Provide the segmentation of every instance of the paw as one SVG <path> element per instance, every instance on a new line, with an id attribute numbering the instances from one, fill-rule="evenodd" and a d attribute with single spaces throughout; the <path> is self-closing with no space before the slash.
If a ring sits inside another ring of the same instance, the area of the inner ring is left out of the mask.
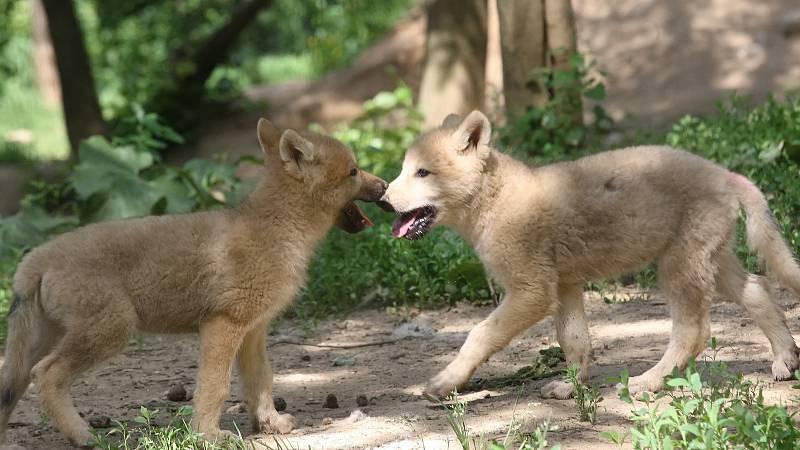
<path id="1" fill-rule="evenodd" d="M 800 362 L 797 356 L 792 353 L 789 357 L 779 358 L 774 361 L 772 365 L 772 373 L 775 380 L 780 381 L 790 380 L 794 378 L 794 371 L 800 367 Z"/>
<path id="2" fill-rule="evenodd" d="M 544 398 L 549 398 L 563 400 L 571 398 L 574 393 L 572 385 L 566 382 L 556 380 L 550 382 L 541 388 L 540 394 Z"/>
<path id="3" fill-rule="evenodd" d="M 424 392 L 426 394 L 438 398 L 445 398 L 466 385 L 468 381 L 468 376 L 464 376 L 452 374 L 450 370 L 445 369 L 430 380 Z"/>
<path id="4" fill-rule="evenodd" d="M 69 440 L 73 446 L 80 448 L 86 448 L 90 449 L 95 447 L 95 439 L 89 432 L 84 430 L 85 431 L 74 433 L 70 435 Z"/>
<path id="5" fill-rule="evenodd" d="M 262 432 L 272 432 L 280 434 L 286 434 L 292 431 L 296 426 L 296 420 L 291 414 L 282 414 L 277 412 L 269 418 L 266 422 L 260 425 Z"/>
<path id="6" fill-rule="evenodd" d="M 638 398 L 641 393 L 646 392 L 654 393 L 660 391 L 663 387 L 663 383 L 662 379 L 656 379 L 652 377 L 641 375 L 643 376 L 633 377 L 629 379 L 628 387 L 630 395 L 633 397 Z M 618 391 L 621 387 L 621 385 L 617 385 Z"/>
<path id="7" fill-rule="evenodd" d="M 239 436 L 227 430 L 222 430 L 217 427 L 197 427 L 196 430 L 198 433 L 202 434 L 203 439 L 210 442 L 223 442 L 227 440 L 234 439 L 238 439 Z"/>

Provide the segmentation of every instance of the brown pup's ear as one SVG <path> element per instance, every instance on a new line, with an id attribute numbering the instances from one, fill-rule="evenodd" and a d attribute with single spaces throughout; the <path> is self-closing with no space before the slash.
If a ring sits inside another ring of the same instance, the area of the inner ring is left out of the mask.
<path id="1" fill-rule="evenodd" d="M 473 110 L 461 123 L 452 134 L 455 141 L 459 153 L 465 154 L 471 151 L 476 151 L 477 156 L 482 159 L 486 158 L 489 154 L 490 149 L 489 144 L 491 137 L 491 125 L 488 119 L 484 114 L 477 110 Z"/>
<path id="2" fill-rule="evenodd" d="M 455 128 L 461 123 L 462 119 L 459 115 L 455 114 L 449 114 L 443 121 L 440 128 L 443 129 Z"/>
<path id="3" fill-rule="evenodd" d="M 313 143 L 301 136 L 293 130 L 290 129 L 283 132 L 280 138 L 278 147 L 281 160 L 282 160 L 287 171 L 291 175 L 296 178 L 302 178 L 303 173 L 305 166 L 315 160 L 315 149 Z"/>
<path id="4" fill-rule="evenodd" d="M 272 154 L 276 154 L 278 149 L 279 143 L 281 137 L 282 131 L 269 121 L 266 119 L 262 118 L 258 120 L 257 131 L 258 139 L 266 160 Z"/>

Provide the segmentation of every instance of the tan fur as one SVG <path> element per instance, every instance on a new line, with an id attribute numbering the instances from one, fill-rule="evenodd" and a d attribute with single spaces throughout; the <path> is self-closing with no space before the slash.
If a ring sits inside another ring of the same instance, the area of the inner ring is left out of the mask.
<path id="1" fill-rule="evenodd" d="M 578 363 L 582 378 L 587 378 L 591 349 L 580 291 L 584 283 L 642 269 L 652 261 L 657 260 L 659 284 L 670 300 L 673 331 L 668 348 L 658 365 L 630 381 L 631 391 L 656 390 L 674 367 L 684 367 L 688 359 L 702 352 L 710 335 L 709 307 L 715 295 L 742 305 L 768 336 L 774 354 L 773 375 L 778 380 L 789 379 L 798 362 L 798 350 L 765 279 L 745 272 L 731 248 L 740 207 L 747 213 L 748 243 L 763 256 L 771 273 L 782 284 L 800 294 L 800 269 L 782 238 L 761 192 L 747 179 L 690 153 L 666 147 L 648 146 L 609 151 L 573 161 L 533 168 L 489 147 L 490 123 L 476 110 L 459 123 L 448 117 L 442 129 L 422 135 L 406 154 L 401 175 L 391 182 L 384 199 L 402 213 L 428 204 L 438 208 L 437 223 L 458 231 L 475 249 L 488 270 L 506 290 L 505 300 L 491 315 L 472 330 L 455 360 L 429 382 L 428 392 L 442 396 L 465 384 L 480 363 L 507 345 L 512 338 L 546 316 L 555 313 L 558 339 L 569 363 Z M 572 394 L 569 386 L 557 381 L 543 387 L 543 395 L 564 398 Z M 421 167 L 432 173 L 424 178 L 416 174 Z"/>
<path id="2" fill-rule="evenodd" d="M 63 235 L 33 250 L 20 262 L 13 287 L 20 300 L 10 315 L 6 361 L 0 375 L 0 433 L 4 436 L 11 410 L 30 382 L 31 373 L 40 392 L 43 409 L 56 427 L 75 444 L 84 444 L 92 437 L 73 405 L 68 389 L 80 373 L 123 350 L 134 331 L 173 333 L 200 332 L 200 362 L 195 396 L 193 426 L 212 440 L 219 435 L 218 418 L 228 392 L 233 361 L 237 357 L 245 397 L 254 429 L 286 433 L 295 426 L 292 416 L 275 412 L 272 400 L 272 374 L 266 346 L 267 327 L 271 319 L 292 301 L 303 282 L 314 248 L 340 216 L 340 211 L 354 198 L 377 201 L 385 190 L 385 182 L 363 171 L 350 175 L 357 163 L 351 150 L 334 139 L 313 133 L 281 132 L 262 119 L 258 133 L 266 157 L 263 179 L 251 195 L 237 208 L 189 214 L 160 216 L 89 225 Z"/>

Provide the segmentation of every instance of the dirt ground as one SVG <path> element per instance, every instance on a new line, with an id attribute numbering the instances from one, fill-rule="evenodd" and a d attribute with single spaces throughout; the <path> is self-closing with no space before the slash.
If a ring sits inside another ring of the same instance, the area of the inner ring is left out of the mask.
<path id="1" fill-rule="evenodd" d="M 446 310 L 426 311 L 401 317 L 378 310 L 358 311 L 345 319 L 329 320 L 310 330 L 302 324 L 285 320 L 276 325 L 271 341 L 293 340 L 317 344 L 354 344 L 401 339 L 392 344 L 351 349 L 335 349 L 283 344 L 272 348 L 275 375 L 275 395 L 287 400 L 287 411 L 297 417 L 299 428 L 283 438 L 296 448 L 331 449 L 434 449 L 459 448 L 441 409 L 419 396 L 426 380 L 453 358 L 470 328 L 489 313 L 491 307 L 460 306 Z M 597 425 L 579 422 L 573 400 L 543 400 L 538 390 L 548 379 L 496 389 L 481 389 L 465 394 L 469 402 L 467 424 L 475 435 L 502 438 L 514 416 L 527 426 L 549 417 L 556 430 L 550 433 L 551 442 L 561 443 L 565 449 L 615 448 L 600 437 L 600 431 L 627 429 L 630 406 L 620 400 L 606 380 L 626 367 L 632 375 L 639 374 L 658 361 L 669 339 L 670 325 L 666 301 L 657 294 L 638 296 L 626 303 L 606 304 L 598 293 L 586 293 L 586 302 L 595 352 L 592 382 L 603 386 Z M 182 383 L 191 392 L 197 367 L 197 339 L 193 336 L 148 336 L 140 341 L 132 341 L 126 352 L 84 377 L 73 388 L 77 409 L 89 419 L 107 416 L 114 420 L 131 421 L 141 405 L 164 411 L 190 402 L 171 402 L 165 398 L 169 388 Z M 712 331 L 723 347 L 717 358 L 729 362 L 730 367 L 766 384 L 769 401 L 790 403 L 797 410 L 797 396 L 789 382 L 773 383 L 769 374 L 771 361 L 768 341 L 750 319 L 736 305 L 718 304 L 712 308 Z M 541 349 L 555 344 L 554 328 L 549 318 L 531 329 L 483 365 L 475 375 L 489 385 L 531 363 Z M 39 413 L 35 386 L 25 395 L 12 418 L 9 441 L 33 449 L 67 449 L 67 443 Z M 247 415 L 236 408 L 240 401 L 239 386 L 235 384 L 221 421 L 223 428 L 248 430 Z M 800 337 L 800 302 L 785 295 L 781 302 L 796 338 Z M 335 394 L 339 405 L 335 410 L 323 407 L 327 394 Z M 258 444 L 274 445 L 273 436 L 252 436 Z M 336 358 L 352 358 L 352 365 L 333 366 Z M 357 407 L 357 397 L 364 394 L 370 402 L 366 407 Z M 357 421 L 350 417 L 357 408 L 364 414 Z"/>

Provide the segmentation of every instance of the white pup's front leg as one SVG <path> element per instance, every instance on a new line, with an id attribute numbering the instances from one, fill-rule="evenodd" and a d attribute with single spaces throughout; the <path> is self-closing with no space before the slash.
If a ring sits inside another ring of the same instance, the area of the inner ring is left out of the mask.
<path id="1" fill-rule="evenodd" d="M 470 332 L 465 342 L 455 359 L 429 382 L 425 392 L 433 396 L 444 397 L 467 384 L 470 377 L 480 364 L 496 352 L 504 348 L 512 338 L 542 319 L 550 312 L 551 304 L 556 295 L 556 290 L 552 285 L 543 283 L 526 283 L 523 289 L 509 290 L 500 306 L 474 328 Z"/>

